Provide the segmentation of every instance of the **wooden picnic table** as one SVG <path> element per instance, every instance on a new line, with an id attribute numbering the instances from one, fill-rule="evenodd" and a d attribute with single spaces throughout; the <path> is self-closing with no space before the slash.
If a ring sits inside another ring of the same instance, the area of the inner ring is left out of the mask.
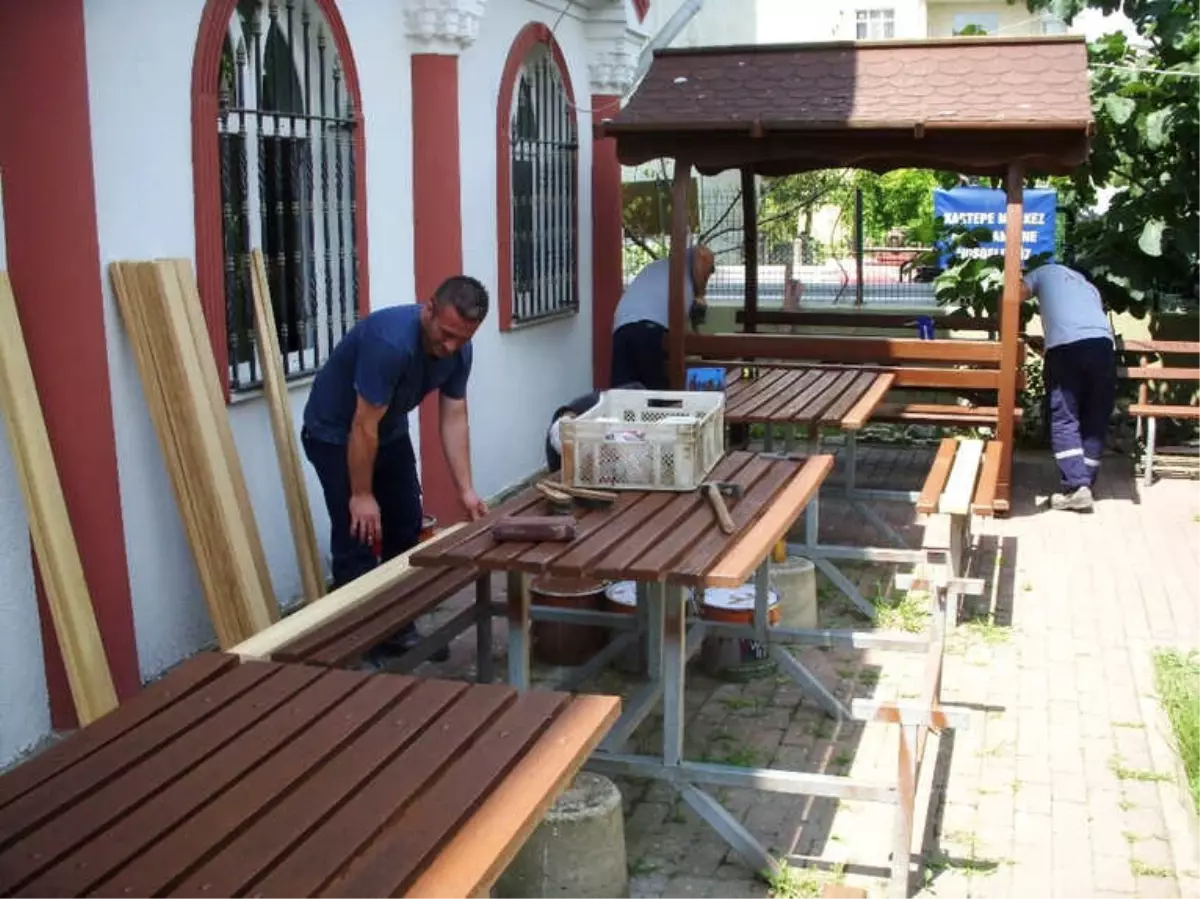
<path id="1" fill-rule="evenodd" d="M 727 375 L 725 419 L 730 424 L 749 424 L 800 425 L 834 427 L 847 431 L 859 430 L 869 421 L 895 380 L 895 373 L 873 369 L 820 366 L 774 367 L 767 365 L 748 365 L 758 372 L 758 377 L 743 377 L 741 368 L 731 368 Z"/>
<path id="2" fill-rule="evenodd" d="M 222 653 L 204 653 L 187 661 L 100 720 L 0 777 L 0 893 L 26 896 L 138 895 L 235 896 L 483 896 L 618 715 L 619 699 L 544 691 L 522 693 L 503 685 L 483 685 L 268 662 L 244 662 Z"/>

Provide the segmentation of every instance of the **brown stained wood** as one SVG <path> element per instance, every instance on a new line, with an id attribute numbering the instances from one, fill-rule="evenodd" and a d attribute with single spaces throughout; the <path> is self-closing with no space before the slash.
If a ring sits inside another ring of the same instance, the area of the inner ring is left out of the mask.
<path id="1" fill-rule="evenodd" d="M 955 339 L 922 340 L 914 338 L 854 337 L 823 335 L 794 336 L 787 335 L 717 333 L 713 334 L 686 334 L 685 339 L 685 352 L 690 355 L 708 356 L 724 358 L 747 358 L 857 363 L 899 363 L 908 362 L 997 364 L 1000 360 L 1000 344 L 994 341 Z"/>
<path id="2" fill-rule="evenodd" d="M 726 393 L 726 415 L 737 414 L 739 410 L 746 410 L 759 402 L 763 391 L 778 383 L 787 372 L 780 369 L 773 369 L 763 372 L 759 378 L 739 380 L 736 400 L 731 396 L 728 387 Z"/>
<path id="3" fill-rule="evenodd" d="M 565 694 L 530 690 L 522 695 L 466 752 L 458 753 L 445 773 L 403 811 L 395 823 L 370 850 L 360 867 L 324 891 L 324 895 L 351 896 L 393 895 L 419 871 L 426 859 L 448 840 L 449 836 L 484 800 L 569 701 Z"/>
<path id="4" fill-rule="evenodd" d="M 995 424 L 998 420 L 998 408 L 993 406 L 965 406 L 953 404 L 907 403 L 881 403 L 873 417 L 877 421 L 907 421 L 938 424 L 959 424 L 969 426 L 980 424 Z M 1013 416 L 1015 421 L 1019 421 L 1023 416 L 1023 410 L 1016 409 Z"/>
<path id="5" fill-rule="evenodd" d="M 574 517 L 570 515 L 558 516 L 509 516 L 497 519 L 493 524 L 491 530 L 492 537 L 497 541 L 523 543 L 547 541 L 560 542 L 568 542 L 574 539 L 576 534 L 576 522 Z"/>
<path id="6" fill-rule="evenodd" d="M 777 500 L 745 531 L 736 536 L 735 542 L 705 573 L 698 586 L 737 587 L 744 583 L 769 554 L 776 543 L 784 535 L 820 488 L 834 466 L 833 455 L 822 454 L 808 458 L 800 470 L 778 495 Z"/>
<path id="7" fill-rule="evenodd" d="M 691 164 L 683 157 L 677 156 L 674 161 L 672 192 L 671 232 L 668 262 L 668 330 L 667 338 L 668 384 L 672 390 L 682 391 L 686 384 L 686 360 L 685 337 L 687 318 L 685 280 L 689 277 L 686 252 L 688 240 L 688 216 L 687 191 L 691 178 Z"/>
<path id="8" fill-rule="evenodd" d="M 406 887 L 405 895 L 416 897 L 452 897 L 484 895 L 507 866 L 552 805 L 618 717 L 621 701 L 613 696 L 576 696 L 466 823 Z"/>
<path id="9" fill-rule="evenodd" d="M 787 389 L 775 395 L 769 403 L 761 406 L 757 409 L 754 417 L 763 422 L 780 423 L 787 423 L 788 419 L 783 414 L 794 397 L 816 378 L 810 376 L 815 374 L 819 377 L 820 372 L 802 371 L 800 377 L 792 378 Z"/>
<path id="10" fill-rule="evenodd" d="M 425 789 L 431 781 L 493 724 L 496 717 L 517 699 L 517 691 L 503 685 L 475 685 L 415 740 L 406 751 L 383 766 L 363 785 L 354 803 L 343 805 L 292 849 L 251 891 L 258 897 L 291 897 L 316 895 L 341 871 L 345 860 L 358 854 L 395 815 Z"/>
<path id="11" fill-rule="evenodd" d="M 1186 341 L 1151 340 L 1131 340 L 1125 339 L 1117 349 L 1117 353 L 1132 352 L 1140 352 L 1166 354 L 1191 355 L 1200 355 L 1200 342 Z"/>
<path id="12" fill-rule="evenodd" d="M 1143 366 L 1127 368 L 1118 368 L 1117 373 L 1119 378 L 1136 379 L 1147 379 L 1157 381 L 1177 381 L 1200 380 L 1200 369 L 1192 368 L 1181 368 Z"/>
<path id="13" fill-rule="evenodd" d="M 638 495 L 635 503 L 612 514 L 608 521 L 586 536 L 579 539 L 564 552 L 557 554 L 546 566 L 546 570 L 565 577 L 579 577 L 591 569 L 594 562 L 623 540 L 627 534 L 637 529 L 675 498 L 665 491 Z"/>
<path id="14" fill-rule="evenodd" d="M 841 418 L 840 427 L 845 430 L 857 430 L 862 428 L 870 419 L 884 397 L 891 388 L 896 379 L 895 373 L 874 373 L 873 381 L 854 406 Z"/>
<path id="15" fill-rule="evenodd" d="M 477 574 L 474 568 L 423 568 L 402 580 L 392 589 L 336 618 L 301 638 L 283 646 L 272 655 L 278 661 L 303 661 L 329 655 L 332 646 L 365 632 L 373 632 L 379 629 L 378 622 L 397 608 L 416 608 L 424 610 L 436 605 L 469 585 Z M 391 631 L 384 631 L 383 635 L 376 638 L 376 643 Z M 351 653 L 345 658 L 353 658 L 356 653 Z"/>
<path id="16" fill-rule="evenodd" d="M 320 677 L 295 700 L 261 718 L 238 739 L 220 749 L 172 783 L 26 885 L 19 894 L 27 896 L 84 895 L 160 838 L 194 816 L 209 802 L 306 729 L 312 721 L 343 700 L 347 694 L 361 686 L 365 675 L 317 670 Z"/>
<path id="17" fill-rule="evenodd" d="M 232 896 L 241 894 L 270 871 L 276 862 L 287 853 L 289 848 L 355 796 L 360 788 L 384 765 L 396 758 L 470 687 L 464 683 L 421 680 L 337 757 L 296 788 L 176 887 L 173 896 Z"/>
<path id="18" fill-rule="evenodd" d="M 268 663 L 241 666 L 170 706 L 137 728 L 125 734 L 6 806 L 0 820 L 0 847 L 4 847 L 57 815 L 65 813 L 84 796 L 132 767 L 173 739 L 209 718 L 219 708 L 280 671 L 279 667 Z"/>
<path id="19" fill-rule="evenodd" d="M 986 517 L 993 516 L 997 482 L 1002 458 L 1002 448 L 997 441 L 989 441 L 985 448 L 981 473 L 976 488 L 971 508 L 974 514 Z"/>
<path id="20" fill-rule="evenodd" d="M 876 374 L 861 371 L 846 387 L 843 393 L 820 415 L 820 424 L 840 427 L 844 416 L 857 405 L 876 380 Z"/>
<path id="21" fill-rule="evenodd" d="M 474 553 L 463 555 L 461 548 L 478 540 L 481 535 L 489 540 L 487 533 L 492 521 L 501 516 L 519 514 L 542 502 L 542 497 L 535 491 L 530 489 L 521 492 L 490 511 L 484 518 L 469 523 L 452 534 L 440 539 L 412 555 L 409 560 L 413 566 L 444 566 L 450 559 L 473 561 Z"/>
<path id="22" fill-rule="evenodd" d="M 792 417 L 794 421 L 804 424 L 818 425 L 827 410 L 836 404 L 852 386 L 861 374 L 853 369 L 846 369 L 836 373 L 836 377 L 823 392 L 814 397 L 806 406 L 798 410 Z"/>
<path id="23" fill-rule="evenodd" d="M 953 438 L 943 438 L 917 500 L 916 509 L 918 513 L 929 514 L 937 510 L 939 499 L 948 479 L 957 449 L 958 441 Z"/>
<path id="24" fill-rule="evenodd" d="M 626 532 L 621 540 L 600 557 L 596 558 L 584 573 L 588 576 L 602 578 L 621 578 L 626 570 L 667 535 L 671 533 L 692 515 L 702 512 L 715 521 L 709 501 L 698 491 L 673 493 L 670 500 L 654 515 L 640 522 L 637 529 Z M 735 451 L 723 457 L 709 474 L 706 481 L 721 481 L 734 480 L 739 471 L 754 460 L 755 454 Z M 660 571 L 648 579 L 661 580 L 664 572 Z"/>
<path id="25" fill-rule="evenodd" d="M 837 379 L 841 371 L 840 369 L 815 369 L 816 377 L 806 383 L 803 388 L 792 397 L 786 405 L 777 410 L 776 415 L 779 420 L 795 422 L 800 414 L 815 402 L 819 402 L 823 394 L 830 389 Z"/>
<path id="26" fill-rule="evenodd" d="M 56 744 L 0 776 L 0 821 L 7 817 L 6 806 L 46 781 L 57 776 L 163 711 L 166 707 L 201 689 L 236 665 L 236 659 L 219 653 L 205 652 L 186 660 L 161 680 L 151 683 L 119 706 L 118 714 L 106 716 L 76 733 L 68 740 Z"/>
<path id="27" fill-rule="evenodd" d="M 127 771 L 74 804 L 49 826 L 42 827 L 0 852 L 0 871 L 8 889 L 24 883 L 73 848 L 99 832 L 166 786 L 183 771 L 188 770 L 240 734 L 252 722 L 292 698 L 319 676 L 319 670 L 296 667 L 282 670 L 255 689 L 222 706 L 199 727 L 190 728 L 178 738 L 147 758 L 133 770 Z"/>
<path id="28" fill-rule="evenodd" d="M 444 575 L 421 591 L 411 594 L 383 609 L 375 617 L 357 622 L 353 627 L 299 655 L 288 656 L 297 661 L 330 666 L 340 666 L 357 659 L 391 635 L 472 584 L 478 575 L 477 568 L 447 570 Z"/>
<path id="29" fill-rule="evenodd" d="M 691 516 L 653 543 L 625 573 L 610 576 L 641 580 L 658 579 L 661 573 L 668 570 L 679 570 L 685 559 L 695 555 L 694 547 L 700 545 L 724 547 L 734 536 L 724 534 L 716 525 L 715 515 L 708 503 L 703 503 Z M 736 499 L 730 498 L 726 500 L 736 531 L 752 518 L 761 492 L 759 488 L 763 481 L 773 479 L 776 471 L 791 464 L 756 456 L 748 464 L 727 480 L 731 480 L 743 488 L 743 497 Z M 710 550 L 709 559 L 714 558 Z"/>
<path id="30" fill-rule="evenodd" d="M 726 535 L 717 530 L 710 529 L 690 542 L 685 555 L 672 566 L 675 581 L 698 583 L 703 580 L 704 573 L 739 540 L 741 535 L 765 512 L 771 502 L 800 470 L 803 463 L 780 460 L 772 460 L 753 483 L 749 485 L 745 494 L 731 509 L 736 530 L 734 535 Z"/>
<path id="31" fill-rule="evenodd" d="M 733 415 L 741 419 L 750 418 L 759 415 L 769 417 L 769 411 L 799 378 L 805 373 L 801 370 L 791 371 L 780 369 L 771 369 L 752 382 L 755 386 L 747 393 L 736 407 L 726 409 L 726 416 Z"/>
<path id="32" fill-rule="evenodd" d="M 1003 266 L 1003 290 L 999 306 L 1000 342 L 1000 382 L 998 388 L 998 413 L 996 438 L 1003 445 L 996 497 L 1006 503 L 1010 500 L 1012 455 L 1014 445 L 1017 380 L 1019 368 L 1018 347 L 1020 324 L 1022 269 L 1023 188 L 1025 167 L 1022 162 L 1014 160 L 1008 164 L 1005 181 L 1006 203 L 1006 224 Z"/>
<path id="33" fill-rule="evenodd" d="M 726 412 L 726 420 L 732 423 L 764 423 L 772 421 L 787 421 L 788 411 L 796 397 L 807 393 L 813 385 L 822 379 L 824 372 L 818 369 L 801 370 L 800 377 L 792 382 L 786 398 L 781 398 L 782 402 L 776 403 L 769 415 L 757 415 L 743 416 L 736 412 Z"/>
<path id="34" fill-rule="evenodd" d="M 1136 416 L 1191 419 L 1200 418 L 1200 407 L 1195 406 L 1140 404 L 1131 404 L 1127 412 L 1131 415 Z"/>
<path id="35" fill-rule="evenodd" d="M 758 324 L 793 326 L 897 329 L 912 329 L 916 323 L 917 314 L 884 313 L 866 310 L 860 312 L 848 311 L 790 310 L 775 309 L 758 311 Z M 992 332 L 998 328 L 994 319 L 977 317 L 965 314 L 952 313 L 934 317 L 934 325 L 939 330 Z M 739 309 L 735 314 L 735 323 L 742 324 L 745 314 Z"/>
<path id="36" fill-rule="evenodd" d="M 997 368 L 953 368 L 926 366 L 904 366 L 868 363 L 856 363 L 852 366 L 858 370 L 892 374 L 896 377 L 893 386 L 897 388 L 920 389 L 933 389 L 996 390 L 999 382 L 999 372 Z M 769 363 L 771 368 L 812 370 L 816 371 L 847 367 L 838 363 L 793 362 L 773 360 Z M 712 361 L 712 366 L 731 366 L 739 363 L 724 361 Z M 1019 386 L 1024 386 L 1025 381 L 1023 376 L 1019 381 Z M 733 391 L 727 391 L 728 397 Z"/>
<path id="37" fill-rule="evenodd" d="M 59 647 L 74 708 L 81 725 L 88 725 L 115 710 L 118 700 L 57 467 L 24 337 L 18 308 L 7 274 L 0 270 L 0 410 L 7 433 L 52 626 Z"/>
<path id="38" fill-rule="evenodd" d="M 295 783 L 302 781 L 310 772 L 336 757 L 349 742 L 413 685 L 411 680 L 367 676 L 356 672 L 328 671 L 326 677 L 362 680 L 362 686 L 318 719 L 309 721 L 308 726 L 271 758 L 270 764 L 260 765 L 212 802 L 136 857 L 131 863 L 95 888 L 97 894 L 152 896 L 171 889 L 190 871 L 260 815 L 275 805 Z"/>
<path id="39" fill-rule="evenodd" d="M 611 507 L 601 510 L 591 510 L 577 520 L 577 535 L 571 547 L 580 546 L 590 537 L 619 516 L 624 517 L 629 510 L 643 499 L 643 495 L 623 491 L 616 501 Z M 550 544 L 538 544 L 523 553 L 510 563 L 510 568 L 528 573 L 541 573 L 552 560 L 564 555 L 569 551 L 566 547 Z M 624 518 L 631 522 L 633 518 Z M 490 558 L 490 553 L 483 558 Z"/>

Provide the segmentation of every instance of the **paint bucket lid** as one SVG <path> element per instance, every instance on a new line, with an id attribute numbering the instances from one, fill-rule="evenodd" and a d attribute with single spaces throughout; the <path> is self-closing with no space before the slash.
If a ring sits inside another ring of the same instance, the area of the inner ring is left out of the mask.
<path id="1" fill-rule="evenodd" d="M 704 605 L 709 607 L 738 612 L 752 612 L 755 604 L 755 586 L 752 582 L 735 588 L 709 588 L 705 591 L 704 600 Z M 773 589 L 768 589 L 768 609 L 778 605 L 778 593 Z"/>
<path id="2" fill-rule="evenodd" d="M 574 597 L 591 595 L 600 592 L 604 587 L 604 582 L 587 578 L 558 577 L 550 575 L 539 575 L 530 582 L 530 590 L 545 596 L 564 597 Z"/>
<path id="3" fill-rule="evenodd" d="M 623 606 L 636 607 L 637 602 L 636 581 L 620 581 L 611 584 L 606 588 L 605 595 L 608 600 Z"/>

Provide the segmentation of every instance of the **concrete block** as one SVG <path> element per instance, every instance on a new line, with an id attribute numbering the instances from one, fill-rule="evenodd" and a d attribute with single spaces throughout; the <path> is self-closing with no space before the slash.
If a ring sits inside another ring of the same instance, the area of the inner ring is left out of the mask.
<path id="1" fill-rule="evenodd" d="M 608 778 L 586 771 L 580 773 L 554 804 L 496 884 L 492 895 L 501 897 L 629 897 L 629 879 L 626 859 L 623 809 L 620 791 Z"/>
<path id="2" fill-rule="evenodd" d="M 798 557 L 789 557 L 785 562 L 771 565 L 771 581 L 778 594 L 782 627 L 816 629 L 818 625 L 816 576 L 814 563 L 809 559 Z"/>

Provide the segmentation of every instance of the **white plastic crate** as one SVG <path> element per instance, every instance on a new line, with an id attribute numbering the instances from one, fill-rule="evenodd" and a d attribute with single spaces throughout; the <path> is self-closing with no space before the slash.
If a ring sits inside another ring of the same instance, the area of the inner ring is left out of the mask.
<path id="1" fill-rule="evenodd" d="M 604 392 L 596 406 L 576 418 L 561 421 L 562 446 L 563 482 L 572 486 L 653 490 L 692 490 L 701 484 L 724 452 L 724 393 L 714 392 L 611 390 Z"/>

